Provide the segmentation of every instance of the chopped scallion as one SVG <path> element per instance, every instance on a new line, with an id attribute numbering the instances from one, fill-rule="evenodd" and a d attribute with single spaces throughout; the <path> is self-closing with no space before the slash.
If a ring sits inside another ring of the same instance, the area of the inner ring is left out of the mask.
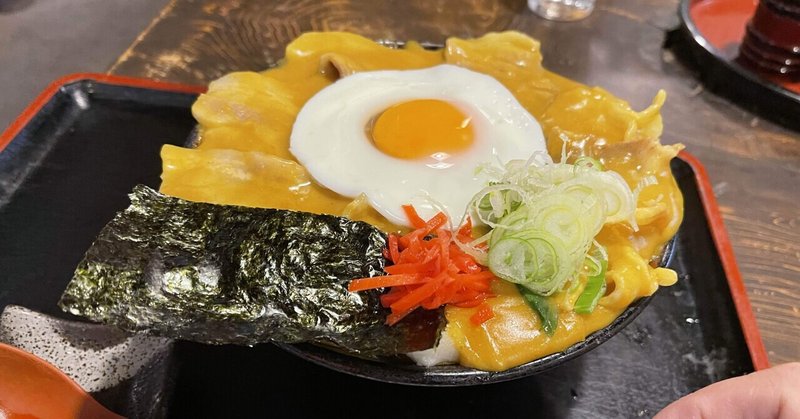
<path id="1" fill-rule="evenodd" d="M 557 328 L 558 322 L 558 314 L 557 309 L 547 298 L 536 293 L 520 285 L 516 285 L 519 291 L 528 304 L 539 317 L 541 321 L 543 331 L 549 336 L 553 336 Z"/>
<path id="2" fill-rule="evenodd" d="M 605 279 L 607 267 L 607 260 L 604 259 L 599 261 L 600 265 L 599 273 L 589 276 L 587 280 L 586 285 L 583 291 L 576 301 L 574 308 L 574 312 L 581 314 L 588 314 L 593 312 L 600 298 L 605 294 L 606 286 L 606 281 Z"/>

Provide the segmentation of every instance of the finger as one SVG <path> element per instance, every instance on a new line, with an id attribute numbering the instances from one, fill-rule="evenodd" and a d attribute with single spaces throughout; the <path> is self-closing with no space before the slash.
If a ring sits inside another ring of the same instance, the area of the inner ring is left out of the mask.
<path id="1" fill-rule="evenodd" d="M 747 375 L 718 382 L 684 397 L 668 406 L 657 415 L 654 419 L 683 419 L 740 418 L 769 419 L 800 418 L 800 363 L 790 363 Z"/>

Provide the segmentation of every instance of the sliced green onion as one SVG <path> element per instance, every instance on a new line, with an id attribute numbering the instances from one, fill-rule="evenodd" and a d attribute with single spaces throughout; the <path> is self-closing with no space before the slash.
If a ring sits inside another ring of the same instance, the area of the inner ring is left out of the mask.
<path id="1" fill-rule="evenodd" d="M 495 227 L 498 220 L 514 211 L 522 205 L 525 194 L 524 190 L 516 186 L 504 183 L 489 185 L 476 194 L 469 205 L 469 207 L 476 216 L 477 220 L 491 227 Z"/>
<path id="2" fill-rule="evenodd" d="M 529 290 L 522 286 L 518 285 L 517 288 L 525 300 L 541 320 L 542 328 L 547 335 L 553 336 L 557 328 L 558 322 L 558 313 L 556 307 L 548 301 L 546 297 L 537 294 Z"/>
<path id="3" fill-rule="evenodd" d="M 547 296 L 561 289 L 570 278 L 574 279 L 581 266 L 595 267 L 590 277 L 600 274 L 600 260 L 608 260 L 605 256 L 588 255 L 595 237 L 605 224 L 628 221 L 635 228 L 635 196 L 623 177 L 612 171 L 604 171 L 601 162 L 589 157 L 578 158 L 574 164 L 548 162 L 537 156 L 526 161 L 519 160 L 511 161 L 500 167 L 481 167 L 482 173 L 491 177 L 489 185 L 477 194 L 470 203 L 469 210 L 475 220 L 492 228 L 486 260 L 491 271 L 500 278 L 516 283 L 541 296 Z M 581 309 L 592 310 L 596 304 L 596 295 L 604 285 L 604 280 L 594 280 Z M 475 246 L 471 246 L 476 254 L 482 252 Z"/>
<path id="4" fill-rule="evenodd" d="M 587 156 L 584 156 L 577 158 L 573 164 L 578 168 L 585 168 L 599 170 L 605 170 L 603 164 L 597 159 Z"/>
<path id="5" fill-rule="evenodd" d="M 532 227 L 530 217 L 530 213 L 527 206 L 518 209 L 501 219 L 496 225 L 492 231 L 492 235 L 489 244 L 490 249 L 501 239 L 506 235 L 510 235 L 515 233 Z"/>
<path id="6" fill-rule="evenodd" d="M 623 177 L 614 171 L 597 172 L 596 174 L 598 191 L 602 191 L 602 195 L 606 201 L 606 218 L 605 223 L 614 223 L 626 221 L 631 217 L 636 207 L 633 194 Z"/>
<path id="7" fill-rule="evenodd" d="M 648 175 L 641 179 L 633 190 L 633 198 L 634 206 L 638 201 L 642 190 L 650 186 L 658 184 L 658 179 L 653 175 Z M 628 222 L 632 226 L 634 231 L 638 231 L 638 226 L 637 221 L 635 215 L 635 210 L 630 215 Z"/>
<path id="8" fill-rule="evenodd" d="M 585 288 L 576 301 L 574 307 L 574 312 L 582 314 L 588 314 L 593 312 L 600 298 L 605 294 L 606 288 L 607 257 L 598 260 L 593 257 L 587 257 L 587 263 L 593 265 L 589 267 L 590 272 L 597 272 L 588 276 Z"/>
<path id="9" fill-rule="evenodd" d="M 581 249 L 592 240 L 597 231 L 597 213 L 593 218 L 582 206 L 580 201 L 570 196 L 550 194 L 535 202 L 530 210 L 532 219 L 531 226 L 546 231 L 562 240 L 568 249 Z"/>
<path id="10" fill-rule="evenodd" d="M 481 246 L 490 239 L 492 234 L 491 231 L 482 236 L 467 243 L 465 243 L 459 240 L 452 240 L 462 251 L 475 258 L 476 262 L 484 266 L 488 266 L 488 253 L 485 246 Z"/>
<path id="11" fill-rule="evenodd" d="M 489 249 L 489 266 L 493 273 L 502 279 L 519 284 L 541 295 L 549 295 L 559 290 L 564 283 L 574 271 L 572 257 L 560 239 L 546 232 L 537 230 L 525 230 L 505 237 Z"/>

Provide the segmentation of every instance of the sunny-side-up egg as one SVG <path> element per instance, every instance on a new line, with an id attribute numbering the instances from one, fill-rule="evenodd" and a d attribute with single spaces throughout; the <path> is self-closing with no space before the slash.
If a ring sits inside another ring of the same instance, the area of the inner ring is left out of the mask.
<path id="1" fill-rule="evenodd" d="M 546 146 L 540 125 L 501 83 L 489 76 L 451 65 L 441 65 L 421 70 L 363 72 L 346 77 L 320 91 L 305 104 L 294 122 L 289 149 L 318 183 L 344 196 L 355 197 L 363 193 L 372 207 L 396 225 L 410 225 L 401 206 L 411 204 L 425 220 L 444 209 L 453 220 L 460 219 L 471 199 L 487 183 L 476 169 L 485 163 L 527 158 L 539 151 L 546 156 Z"/>

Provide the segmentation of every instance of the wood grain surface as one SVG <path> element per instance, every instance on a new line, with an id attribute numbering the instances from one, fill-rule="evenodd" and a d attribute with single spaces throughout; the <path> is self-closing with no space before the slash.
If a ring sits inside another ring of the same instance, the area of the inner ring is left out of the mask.
<path id="1" fill-rule="evenodd" d="M 442 42 L 448 36 L 475 37 L 487 32 L 514 29 L 542 40 L 545 67 L 589 85 L 599 85 L 630 101 L 635 108 L 644 108 L 659 88 L 670 94 L 663 110 L 665 129 L 663 143 L 681 142 L 707 166 L 771 363 L 800 361 L 800 157 L 800 134 L 776 126 L 703 89 L 692 73 L 675 59 L 673 52 L 663 48 L 667 32 L 678 25 L 677 0 L 598 0 L 598 8 L 587 20 L 571 23 L 559 23 L 542 20 L 529 11 L 524 0 L 438 0 L 374 1 L 340 0 L 325 1 L 173 0 L 110 69 L 110 73 L 201 85 L 233 70 L 260 70 L 275 64 L 282 56 L 285 45 L 305 30 L 346 30 L 377 39 Z"/>

